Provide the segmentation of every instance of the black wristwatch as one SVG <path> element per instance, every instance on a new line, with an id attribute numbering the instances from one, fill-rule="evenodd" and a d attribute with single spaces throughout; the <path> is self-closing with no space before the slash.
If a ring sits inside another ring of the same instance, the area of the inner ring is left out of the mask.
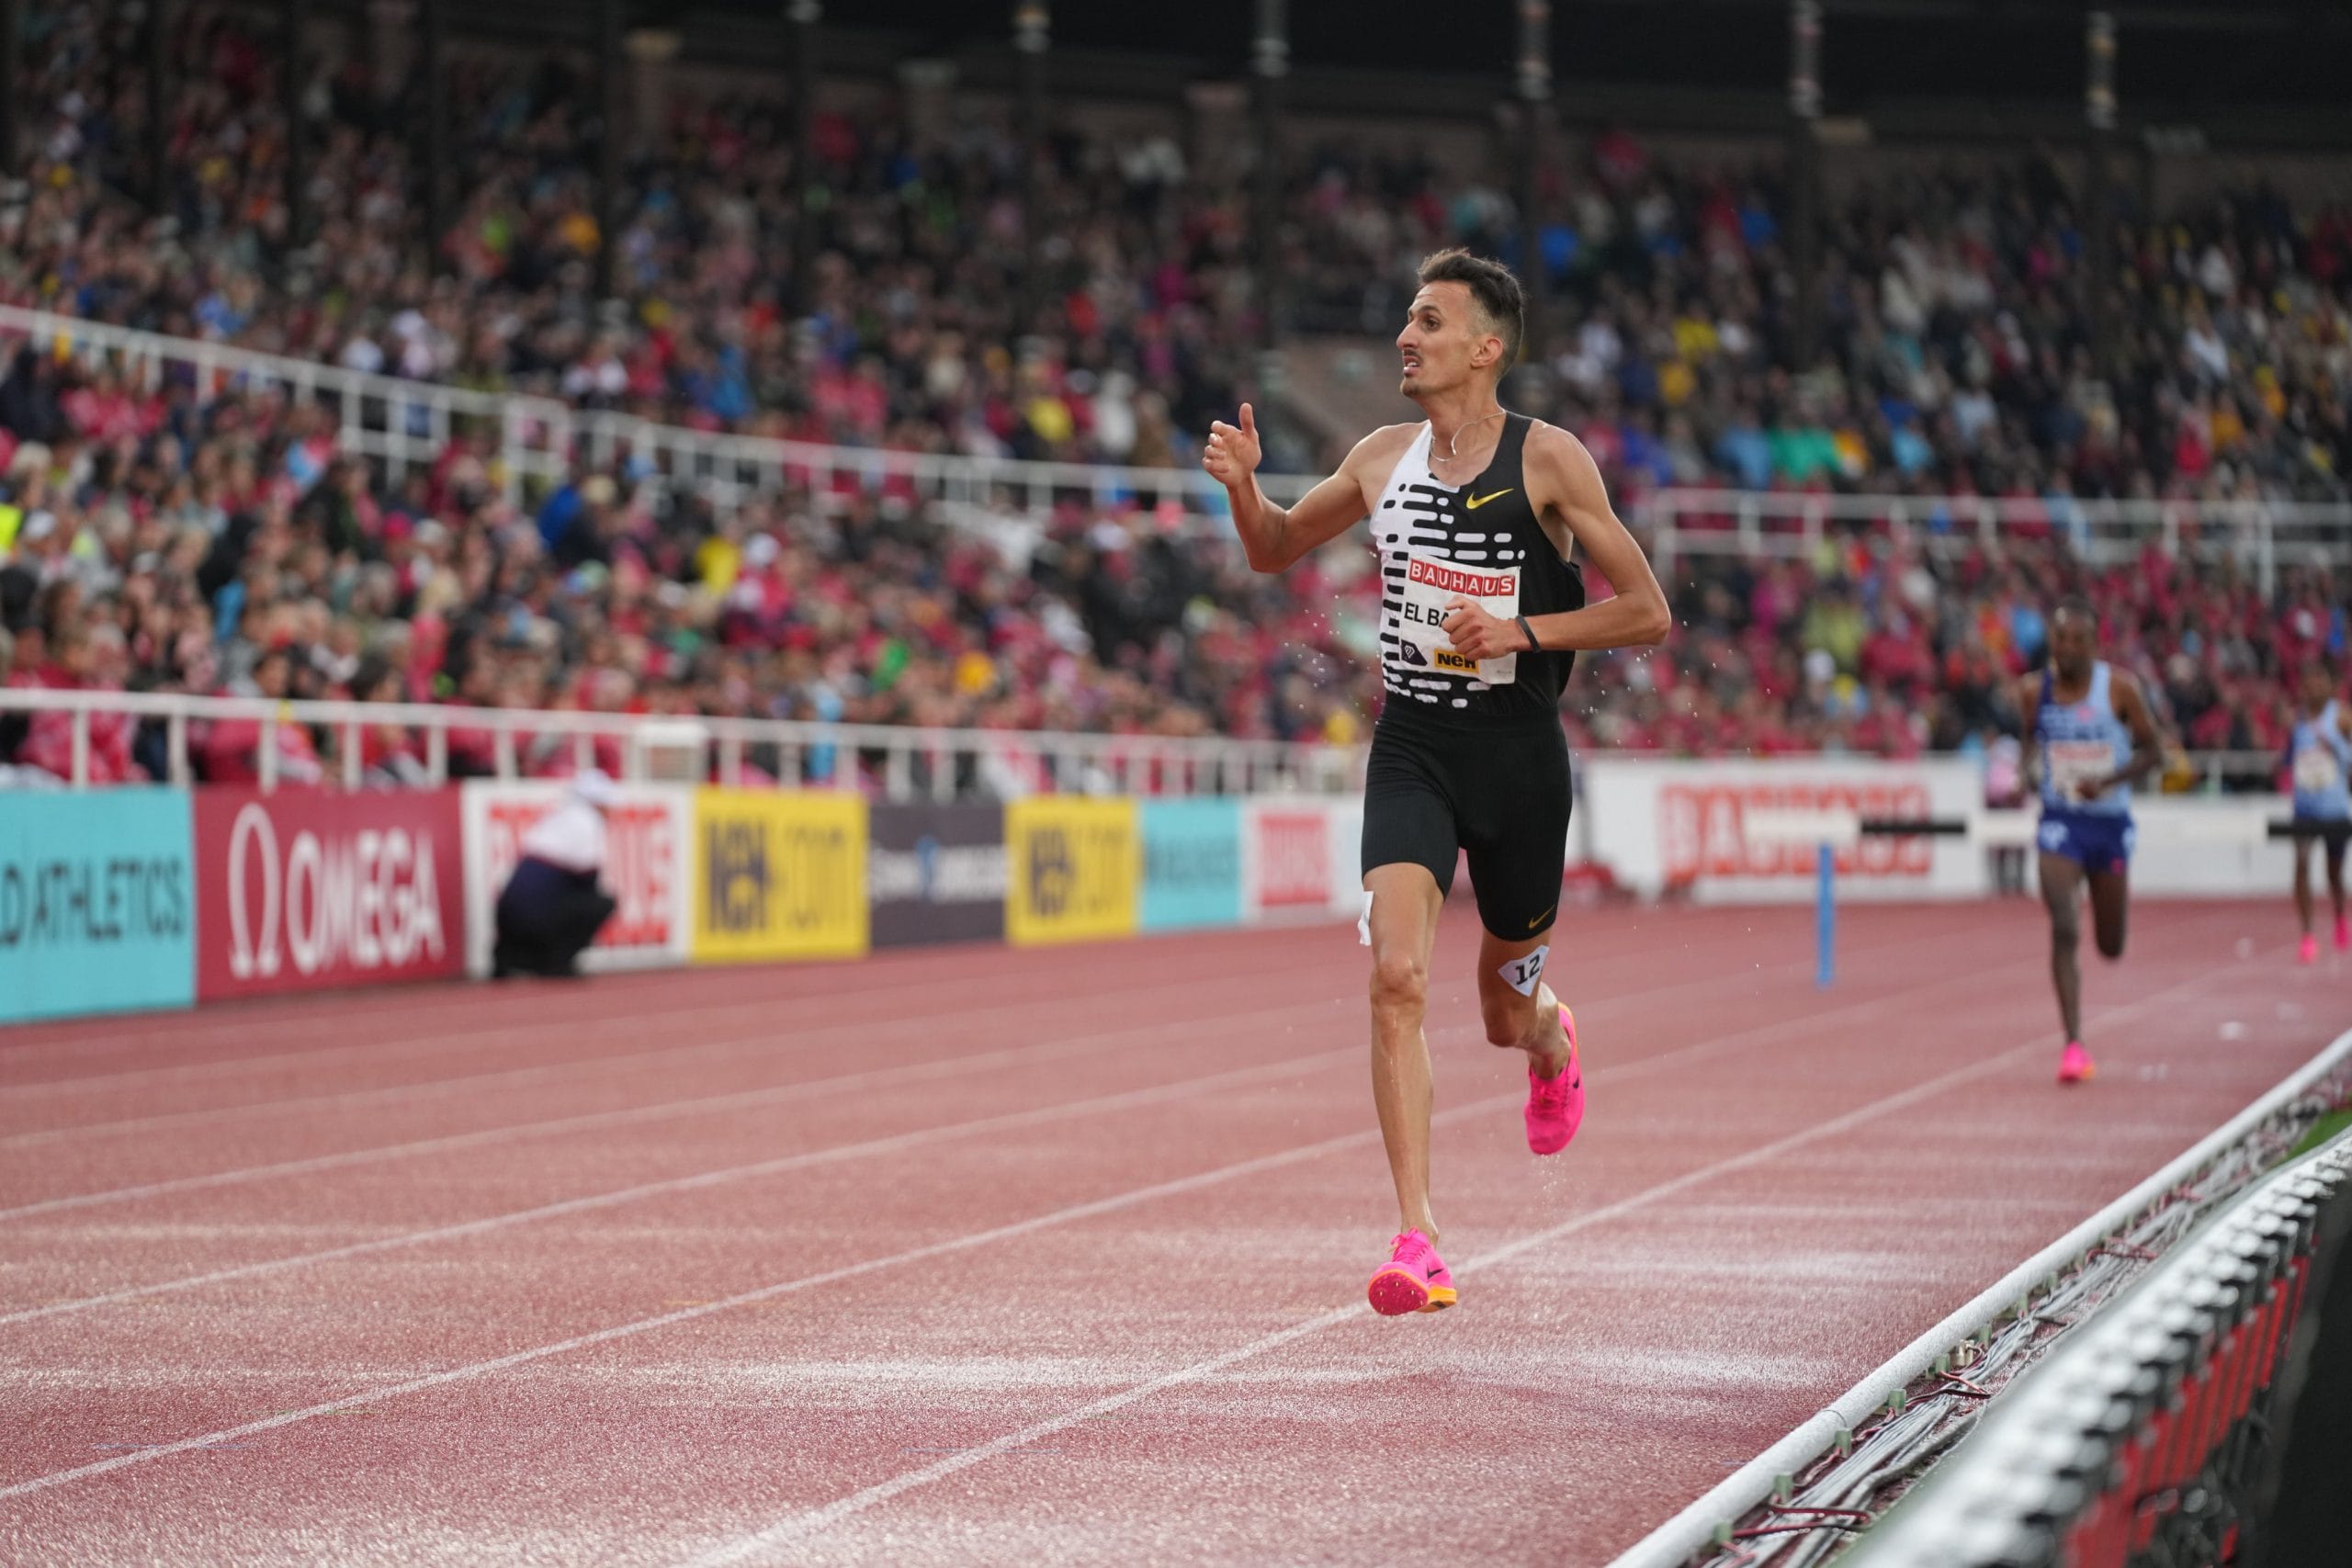
<path id="1" fill-rule="evenodd" d="M 1516 619 L 1519 627 L 1527 639 L 1528 651 L 1534 652 L 1542 651 L 1540 643 L 1532 630 L 1528 618 L 1524 615 L 1520 615 Z"/>

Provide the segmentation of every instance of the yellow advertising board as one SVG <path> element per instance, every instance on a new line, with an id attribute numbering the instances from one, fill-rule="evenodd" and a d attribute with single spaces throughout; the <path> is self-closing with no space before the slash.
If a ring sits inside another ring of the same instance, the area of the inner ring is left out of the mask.
<path id="1" fill-rule="evenodd" d="M 694 795 L 693 909 L 690 958 L 696 963 L 861 956 L 868 950 L 869 917 L 866 881 L 867 806 L 862 797 L 825 792 L 779 792 L 704 788 Z"/>
<path id="2" fill-rule="evenodd" d="M 1136 803 L 1133 800 L 1069 796 L 1035 796 L 1014 802 L 1005 809 L 1008 886 L 1006 932 L 1011 942 L 1024 945 L 1129 935 L 1137 928 L 1142 850 Z"/>

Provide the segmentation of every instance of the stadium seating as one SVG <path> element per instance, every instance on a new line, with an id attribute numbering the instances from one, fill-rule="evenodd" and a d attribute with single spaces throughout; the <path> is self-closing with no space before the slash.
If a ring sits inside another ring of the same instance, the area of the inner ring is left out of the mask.
<path id="1" fill-rule="evenodd" d="M 972 125 L 920 150 L 888 117 L 820 116 L 825 246 L 805 312 L 790 308 L 789 157 L 774 107 L 682 97 L 621 204 L 620 300 L 598 302 L 582 92 L 553 61 L 469 59 L 453 88 L 458 190 L 447 234 L 421 233 L 401 103 L 381 103 L 355 69 L 318 85 L 312 243 L 284 244 L 283 129 L 264 50 L 233 15 L 185 10 L 165 219 L 134 202 L 137 84 L 123 10 L 39 6 L 26 67 L 37 158 L 27 200 L 0 214 L 0 300 L 386 373 L 847 446 L 1186 466 L 1206 421 L 1246 389 L 1256 327 L 1235 192 L 1190 176 L 1171 142 L 1057 143 L 1044 190 L 1054 243 L 1027 254 L 1008 138 Z M 0 389 L 0 673 L 12 683 L 446 700 L 499 705 L 1354 740 L 1376 705 L 1370 581 L 1338 552 L 1276 582 L 1160 510 L 1065 507 L 1025 557 L 888 494 L 820 506 L 791 493 L 728 508 L 641 485 L 625 462 L 512 502 L 475 434 L 456 431 L 428 469 L 392 478 L 342 449 L 321 410 L 234 389 L 144 385 L 14 344 Z M 1863 189 L 1832 216 L 1826 352 L 1805 366 L 1788 354 L 1781 197 L 1770 172 L 1674 167 L 1620 132 L 1563 182 L 1540 236 L 1552 338 L 1525 399 L 1584 436 L 1626 511 L 1663 485 L 2066 499 L 2085 495 L 2340 499 L 2352 453 L 2352 220 L 2250 189 L 2214 209 L 2127 226 L 2125 374 L 2105 388 L 2086 375 L 2075 221 L 2063 184 L 2038 164 Z M 2203 750 L 2275 750 L 2300 662 L 2345 645 L 2335 584 L 2295 569 L 2270 590 L 2162 557 L 2095 570 L 2030 530 L 2001 552 L 1925 556 L 1893 536 L 1834 536 L 1807 560 L 1681 559 L 1672 573 L 1679 627 L 1666 649 L 1596 659 L 1566 716 L 1583 742 L 1688 753 L 1981 747 L 2011 722 L 2003 682 L 2037 652 L 2041 607 L 2062 586 L 2092 593 L 2114 647 L 2155 684 L 2184 739 Z M 1388 334 L 1417 255 L 1445 243 L 1515 247 L 1510 204 L 1415 164 L 1355 146 L 1305 159 L 1293 191 L 1287 328 Z M 53 726 L 0 722 L 0 761 L 55 762 Z M 105 777 L 154 771 L 153 739 L 95 736 Z M 248 776 L 254 736 L 199 749 L 208 776 Z M 395 773 L 403 741 L 387 732 L 368 757 Z"/>

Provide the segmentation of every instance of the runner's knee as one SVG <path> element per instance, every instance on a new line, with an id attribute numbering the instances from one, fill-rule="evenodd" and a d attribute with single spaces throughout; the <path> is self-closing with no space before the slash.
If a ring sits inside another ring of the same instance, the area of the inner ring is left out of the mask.
<path id="1" fill-rule="evenodd" d="M 1371 1001 L 1375 1009 L 1419 1008 L 1425 1004 L 1427 982 L 1427 966 L 1415 956 L 1407 953 L 1378 956 L 1375 960 L 1371 978 Z"/>
<path id="2" fill-rule="evenodd" d="M 2051 934 L 2053 949 L 2071 953 L 2079 945 L 2080 929 L 2080 915 L 2072 899 L 2051 908 Z"/>

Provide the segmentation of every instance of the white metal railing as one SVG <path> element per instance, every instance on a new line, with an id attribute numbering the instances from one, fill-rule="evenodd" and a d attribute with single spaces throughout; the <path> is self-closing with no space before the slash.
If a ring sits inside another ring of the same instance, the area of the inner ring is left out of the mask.
<path id="1" fill-rule="evenodd" d="M 1226 515 L 1224 492 L 1200 470 L 1042 462 L 811 444 L 690 429 L 535 396 L 492 394 L 98 323 L 52 312 L 0 305 L 0 344 L 29 340 L 154 390 L 175 370 L 207 398 L 248 391 L 278 395 L 328 408 L 338 421 L 340 449 L 378 460 L 395 481 L 410 468 L 433 464 L 460 428 L 487 436 L 497 476 L 510 500 L 558 484 L 584 464 L 602 470 L 632 459 L 653 494 L 688 486 L 723 511 L 751 497 L 802 490 L 820 502 L 856 493 L 939 503 L 956 521 L 1007 513 L 1036 518 L 1066 500 L 1106 507 L 1176 502 L 1191 519 Z M 2045 529 L 2093 560 L 2120 559 L 2150 542 L 2198 560 L 2233 559 L 2256 572 L 2267 592 L 2280 564 L 2352 562 L 2352 504 L 2250 501 L 2132 501 L 1850 495 L 1665 489 L 1646 495 L 1631 511 L 1647 531 L 1663 576 L 1682 555 L 1808 556 L 1833 529 L 1857 525 L 1946 549 Z M 1267 494 L 1286 503 L 1306 492 L 1313 476 L 1261 475 Z"/>
<path id="2" fill-rule="evenodd" d="M 876 788 L 888 801 L 951 800 L 976 795 L 1004 796 L 1030 793 L 1124 793 L 1182 795 L 1350 792 L 1361 784 L 1365 749 L 1271 740 L 971 729 L 336 701 L 297 701 L 79 690 L 0 689 L 0 713 L 68 714 L 73 727 L 71 785 L 88 786 L 93 716 L 122 715 L 164 724 L 167 783 L 192 784 L 191 730 L 224 720 L 260 726 L 254 765 L 262 789 L 280 782 L 279 726 L 302 725 L 332 738 L 333 778 L 347 789 L 363 786 L 365 731 L 388 726 L 413 730 L 424 742 L 423 784 L 447 782 L 450 731 L 487 732 L 492 746 L 492 777 L 522 777 L 522 747 L 537 741 L 570 747 L 574 766 L 591 765 L 600 739 L 621 743 L 623 776 L 638 780 L 656 775 L 659 751 L 682 746 L 691 756 L 684 782 L 743 783 L 765 761 L 784 787 L 865 788 L 865 758 L 876 759 Z"/>
<path id="3" fill-rule="evenodd" d="M 1683 556 L 1736 555 L 1750 558 L 1802 558 L 1815 554 L 1829 536 L 1857 528 L 1941 551 L 2043 534 L 2067 545 L 2081 558 L 2102 564 L 2129 559 L 2150 544 L 2188 560 L 2234 563 L 2254 572 L 2263 592 L 2271 592 L 2282 565 L 2352 566 L 2352 504 L 2275 501 L 2108 500 L 1855 495 L 1665 489 L 1642 498 L 1634 517 L 1647 531 L 1661 577 Z"/>
<path id="4" fill-rule="evenodd" d="M 333 410 L 339 419 L 339 449 L 377 459 L 396 480 L 411 467 L 431 468 L 460 426 L 497 434 L 492 453 L 508 498 L 519 498 L 525 479 L 559 483 L 566 472 L 568 406 L 555 400 L 487 393 L 435 383 L 356 372 L 313 361 L 137 331 L 21 307 L 0 305 L 0 342 L 11 354 L 19 340 L 94 368 L 109 369 L 143 392 L 158 391 L 177 371 L 204 401 L 237 394 L 273 395 Z"/>
<path id="5" fill-rule="evenodd" d="M 351 790 L 365 784 L 362 734 L 387 726 L 416 731 L 425 749 L 419 783 L 434 786 L 447 781 L 450 731 L 487 732 L 492 746 L 492 776 L 522 777 L 524 746 L 545 742 L 571 748 L 575 767 L 593 763 L 600 738 L 620 742 L 624 777 L 650 777 L 658 750 L 681 745 L 693 754 L 692 779 L 740 783 L 757 766 L 788 787 L 863 788 L 867 775 L 860 759 L 877 758 L 876 785 L 886 800 L 945 802 L 973 795 L 1112 792 L 1199 795 L 1273 793 L 1344 794 L 1362 788 L 1367 747 L 1232 739 L 931 728 L 899 726 L 334 701 L 297 701 L 101 691 L 0 688 L 0 714 L 66 713 L 72 722 L 70 785 L 89 786 L 93 716 L 119 715 L 164 725 L 167 783 L 192 784 L 191 731 L 219 721 L 251 721 L 261 726 L 254 764 L 264 789 L 278 783 L 277 726 L 299 724 L 331 737 L 332 780 Z M 2199 794 L 2272 790 L 2280 759 L 2264 750 L 2186 752 Z"/>
<path id="6" fill-rule="evenodd" d="M 603 471 L 626 458 L 639 462 L 642 483 L 657 495 L 688 486 L 724 511 L 751 496 L 802 490 L 821 500 L 850 493 L 896 495 L 955 507 L 1041 514 L 1066 499 L 1108 507 L 1176 501 L 1192 515 L 1224 513 L 1223 490 L 1200 470 L 1025 461 L 879 448 L 843 447 L 688 429 L 616 412 L 584 410 L 545 397 L 483 393 L 439 383 L 359 373 L 310 361 L 103 324 L 46 311 L 0 305 L 0 342 L 30 341 L 96 367 L 111 368 L 142 389 L 155 390 L 176 370 L 205 398 L 244 392 L 272 393 L 330 407 L 339 421 L 341 449 L 379 460 L 395 480 L 411 466 L 431 466 L 460 427 L 494 436 L 491 456 L 508 498 L 521 499 L 526 483 L 551 488 L 584 463 Z M 1263 475 L 1261 484 L 1277 501 L 1295 500 L 1314 480 L 1309 476 Z"/>

